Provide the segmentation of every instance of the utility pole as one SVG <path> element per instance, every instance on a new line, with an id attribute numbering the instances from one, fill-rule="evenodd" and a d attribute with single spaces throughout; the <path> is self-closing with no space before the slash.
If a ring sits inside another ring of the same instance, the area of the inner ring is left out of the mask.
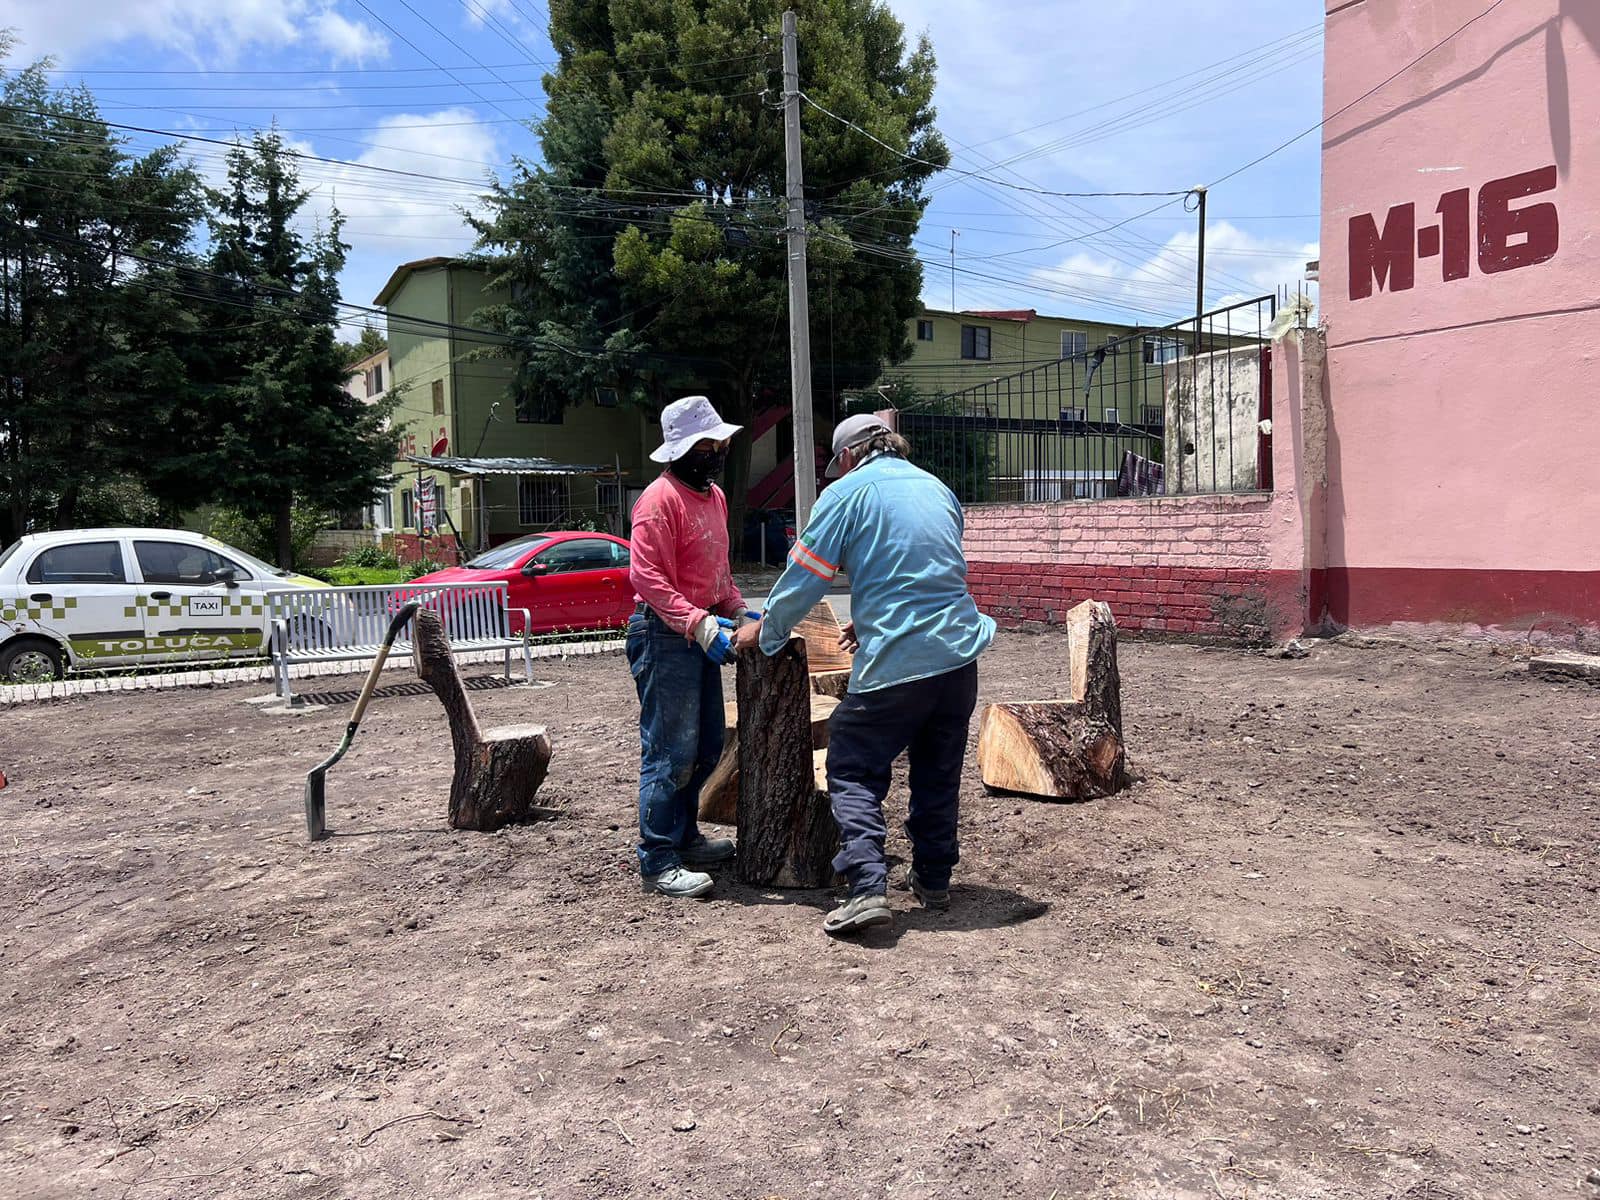
<path id="1" fill-rule="evenodd" d="M 788 277 L 795 500 L 797 535 L 806 529 L 816 498 L 815 437 L 813 423 L 805 210 L 804 206 L 796 13 L 786 10 L 782 19 L 787 217 Z"/>
<path id="2" fill-rule="evenodd" d="M 956 311 L 956 241 L 960 232 L 952 227 L 951 234 L 951 247 L 950 251 L 951 261 L 951 312 Z"/>
<path id="3" fill-rule="evenodd" d="M 1201 333 L 1201 318 L 1205 310 L 1205 261 L 1207 189 L 1204 185 L 1193 188 L 1193 194 L 1197 197 L 1198 227 L 1198 251 L 1197 274 L 1196 309 L 1195 354 L 1199 353 Z"/>

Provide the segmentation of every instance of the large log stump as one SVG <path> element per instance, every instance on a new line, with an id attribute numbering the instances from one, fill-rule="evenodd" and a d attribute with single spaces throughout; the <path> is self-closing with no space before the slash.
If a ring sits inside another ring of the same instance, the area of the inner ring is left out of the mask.
<path id="1" fill-rule="evenodd" d="M 738 856 L 735 870 L 741 882 L 758 886 L 825 887 L 833 882 L 832 859 L 838 848 L 839 836 L 826 793 L 817 786 L 815 755 L 809 734 L 811 701 L 805 642 L 797 637 L 776 655 L 746 654 L 738 658 L 736 684 L 739 782 L 737 814 Z"/>
<path id="2" fill-rule="evenodd" d="M 1076 800 L 1105 797 L 1121 789 L 1126 782 L 1115 624 L 1107 604 L 1088 600 L 1067 614 L 1070 699 L 992 704 L 985 710 L 980 727 L 978 758 L 983 783 L 990 789 L 1047 798 Z"/>
<path id="3" fill-rule="evenodd" d="M 544 726 L 523 725 L 481 730 L 456 666 L 438 614 L 423 608 L 413 620 L 416 674 L 436 693 L 444 708 L 450 725 L 454 750 L 454 774 L 450 791 L 448 818 L 451 828 L 490 832 L 506 825 L 554 817 L 556 811 L 534 804 L 535 794 L 547 775 L 552 746 Z"/>
<path id="4" fill-rule="evenodd" d="M 738 750 L 738 704 L 734 701 L 725 703 L 725 724 L 723 750 L 716 767 L 701 788 L 698 799 L 698 820 L 727 825 L 736 824 L 739 785 Z M 840 701 L 829 696 L 813 693 L 810 699 L 811 748 L 815 751 L 825 751 L 828 743 L 829 719 Z M 813 681 L 820 677 L 812 674 Z"/>

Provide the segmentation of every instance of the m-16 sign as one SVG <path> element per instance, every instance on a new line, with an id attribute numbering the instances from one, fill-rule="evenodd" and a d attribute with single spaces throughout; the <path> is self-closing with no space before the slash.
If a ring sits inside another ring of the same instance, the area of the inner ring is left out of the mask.
<path id="1" fill-rule="evenodd" d="M 1475 262 L 1481 274 L 1499 274 L 1542 263 L 1554 257 L 1560 248 L 1560 227 L 1557 206 L 1549 200 L 1517 205 L 1518 201 L 1552 191 L 1558 184 L 1557 168 L 1553 165 L 1488 182 L 1479 189 L 1475 207 L 1470 187 L 1443 193 L 1434 209 L 1438 222 L 1419 228 L 1416 203 L 1399 204 L 1388 209 L 1381 231 L 1373 214 L 1363 214 L 1349 219 L 1349 296 L 1352 301 L 1368 298 L 1375 291 L 1404 292 L 1415 287 L 1418 259 L 1439 258 L 1443 282 L 1468 278 Z"/>

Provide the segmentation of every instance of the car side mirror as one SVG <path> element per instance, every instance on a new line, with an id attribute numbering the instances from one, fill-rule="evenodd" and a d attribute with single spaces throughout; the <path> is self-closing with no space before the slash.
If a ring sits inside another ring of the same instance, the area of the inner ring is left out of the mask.
<path id="1" fill-rule="evenodd" d="M 214 582 L 221 582 L 229 588 L 237 588 L 236 570 L 231 567 L 223 567 L 214 572 L 213 577 Z"/>
<path id="2" fill-rule="evenodd" d="M 549 574 L 552 568 L 550 563 L 535 560 L 526 564 L 522 570 L 523 576 L 534 577 Z"/>

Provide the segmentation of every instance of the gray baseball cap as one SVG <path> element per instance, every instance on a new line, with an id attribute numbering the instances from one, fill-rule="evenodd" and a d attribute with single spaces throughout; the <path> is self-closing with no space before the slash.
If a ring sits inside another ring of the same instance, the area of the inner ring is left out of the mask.
<path id="1" fill-rule="evenodd" d="M 724 441 L 742 430 L 742 426 L 724 422 L 706 396 L 688 396 L 672 402 L 662 412 L 661 421 L 664 443 L 649 455 L 654 462 L 667 463 L 675 461 L 702 439 Z"/>
<path id="2" fill-rule="evenodd" d="M 835 428 L 832 441 L 833 456 L 826 469 L 826 478 L 837 479 L 843 474 L 841 458 L 844 450 L 859 444 L 879 432 L 892 432 L 889 426 L 880 418 L 872 414 L 858 414 L 841 421 Z"/>

